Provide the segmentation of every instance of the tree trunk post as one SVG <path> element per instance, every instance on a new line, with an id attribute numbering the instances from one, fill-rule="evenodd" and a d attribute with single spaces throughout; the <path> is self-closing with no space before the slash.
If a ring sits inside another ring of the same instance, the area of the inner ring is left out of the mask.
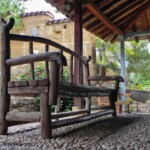
<path id="1" fill-rule="evenodd" d="M 48 94 L 46 93 L 41 93 L 40 96 L 40 103 L 41 119 L 41 132 L 42 138 L 51 138 L 52 136 L 51 120 L 51 106 L 49 106 L 48 102 L 49 104 Z"/>
<path id="2" fill-rule="evenodd" d="M 2 59 L 1 57 L 1 78 L 2 82 L 1 89 L 0 108 L 0 134 L 7 134 L 8 124 L 6 120 L 5 119 L 6 114 L 9 110 L 10 104 L 10 95 L 8 93 L 7 88 L 7 84 L 9 80 L 10 82 L 10 67 L 6 65 L 6 60 L 10 58 L 10 44 L 9 31 L 13 28 L 14 24 L 14 19 L 11 18 L 9 21 L 10 22 L 7 22 L 2 19 L 2 29 L 1 36 L 2 34 L 1 45 L 1 51 L 2 49 L 1 55 Z"/>

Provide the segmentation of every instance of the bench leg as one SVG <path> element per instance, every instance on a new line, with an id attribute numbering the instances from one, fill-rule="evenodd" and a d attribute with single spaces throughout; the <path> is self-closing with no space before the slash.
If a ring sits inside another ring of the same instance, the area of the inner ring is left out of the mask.
<path id="1" fill-rule="evenodd" d="M 0 105 L 0 134 L 5 134 L 3 135 L 7 134 L 8 127 L 8 123 L 5 119 L 5 116 L 8 111 L 9 111 L 10 103 L 10 95 L 6 94 L 6 97 L 4 92 L 3 94 L 2 92 L 1 96 Z"/>
<path id="2" fill-rule="evenodd" d="M 41 130 L 42 138 L 51 138 L 52 136 L 51 120 L 51 106 L 49 106 L 48 102 L 49 104 L 48 94 L 44 93 L 43 92 L 40 96 L 40 103 L 41 119 Z"/>
<path id="3" fill-rule="evenodd" d="M 87 98 L 86 99 L 86 106 L 85 106 L 88 111 L 88 114 L 91 114 L 91 98 L 89 97 Z"/>
<path id="4" fill-rule="evenodd" d="M 116 96 L 115 92 L 112 92 L 109 96 L 109 100 L 111 108 L 115 111 L 114 112 L 112 115 L 114 117 L 118 116 L 117 115 L 116 110 L 115 100 Z"/>

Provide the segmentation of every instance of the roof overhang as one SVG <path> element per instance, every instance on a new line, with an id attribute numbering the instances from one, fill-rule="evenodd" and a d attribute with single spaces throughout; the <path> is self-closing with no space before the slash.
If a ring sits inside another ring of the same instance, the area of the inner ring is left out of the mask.
<path id="1" fill-rule="evenodd" d="M 80 0 L 83 4 L 82 9 L 83 9 L 82 18 L 83 27 L 90 32 L 101 38 L 106 41 L 115 42 L 118 38 L 118 36 L 126 34 L 138 32 L 145 32 L 150 30 L 150 0 L 132 0 L 134 1 L 128 0 Z M 74 10 L 68 13 L 64 11 L 64 1 L 66 0 L 46 0 L 47 2 L 51 4 L 68 17 L 73 20 L 74 20 Z M 142 39 L 146 39 L 150 40 L 150 36 L 146 34 L 143 35 L 139 36 L 134 36 L 134 39 L 137 41 Z M 75 0 L 72 0 L 73 4 Z"/>

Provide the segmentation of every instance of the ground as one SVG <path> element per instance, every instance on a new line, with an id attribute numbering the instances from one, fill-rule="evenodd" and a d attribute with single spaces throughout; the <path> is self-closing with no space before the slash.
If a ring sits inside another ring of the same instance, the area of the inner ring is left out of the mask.
<path id="1" fill-rule="evenodd" d="M 9 129 L 9 133 L 7 136 L 1 135 L 0 138 L 0 144 L 1 150 L 6 150 L 10 149 L 15 150 L 150 150 L 150 114 L 138 114 L 133 113 L 129 114 L 120 114 L 117 118 L 113 118 L 110 116 L 104 117 L 78 124 L 60 128 L 53 130 L 53 139 L 42 139 L 40 135 L 40 126 L 37 124 L 28 125 L 25 127 L 20 128 L 20 127 L 14 127 Z"/>

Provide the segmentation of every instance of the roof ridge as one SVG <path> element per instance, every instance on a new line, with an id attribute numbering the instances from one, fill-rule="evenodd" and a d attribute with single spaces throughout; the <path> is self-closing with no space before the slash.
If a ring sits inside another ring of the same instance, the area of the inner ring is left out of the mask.
<path id="1" fill-rule="evenodd" d="M 19 16 L 24 17 L 32 16 L 41 15 L 47 15 L 53 18 L 54 18 L 53 14 L 49 11 L 34 11 L 30 12 L 23 13 Z"/>
<path id="2" fill-rule="evenodd" d="M 54 24 L 61 23 L 70 22 L 72 20 L 69 18 L 60 18 L 62 19 L 57 19 L 49 20 L 45 23 L 48 25 L 49 24 Z"/>

